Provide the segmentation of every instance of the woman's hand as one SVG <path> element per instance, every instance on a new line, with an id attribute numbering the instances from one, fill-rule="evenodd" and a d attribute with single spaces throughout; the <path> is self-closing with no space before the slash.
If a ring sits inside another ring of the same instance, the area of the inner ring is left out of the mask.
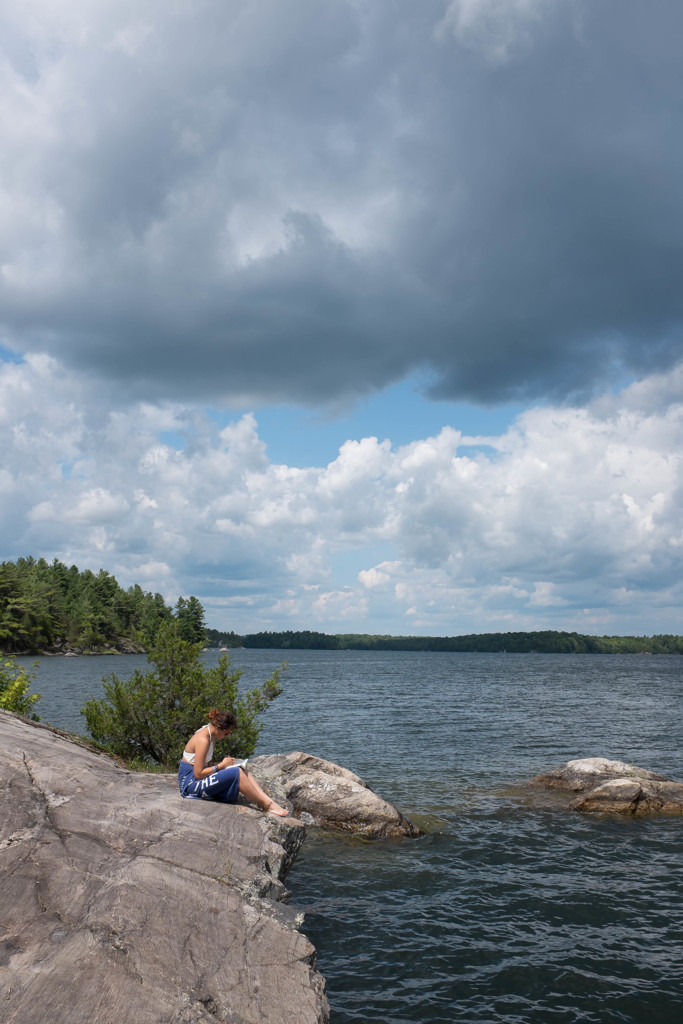
<path id="1" fill-rule="evenodd" d="M 232 766 L 235 762 L 235 758 L 227 756 L 215 767 L 219 770 Z"/>

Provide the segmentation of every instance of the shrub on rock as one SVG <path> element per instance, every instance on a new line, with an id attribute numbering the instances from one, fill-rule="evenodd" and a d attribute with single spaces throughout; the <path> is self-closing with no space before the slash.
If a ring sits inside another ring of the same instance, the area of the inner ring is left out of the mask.
<path id="1" fill-rule="evenodd" d="M 129 680 L 121 680 L 114 673 L 104 681 L 105 699 L 88 699 L 82 710 L 92 737 L 107 750 L 131 761 L 151 762 L 169 770 L 175 769 L 188 739 L 205 721 L 208 710 L 213 707 L 233 712 L 237 719 L 237 730 L 221 743 L 222 756 L 248 757 L 253 751 L 263 724 L 258 717 L 282 691 L 279 679 L 284 666 L 277 670 L 260 686 L 240 696 L 238 692 L 241 670 L 230 672 L 229 655 L 222 656 L 215 667 L 207 668 L 201 663 L 201 643 L 190 643 L 182 638 L 175 623 L 167 623 L 160 627 L 148 651 L 148 658 L 156 670 L 144 672 L 138 669 Z"/>

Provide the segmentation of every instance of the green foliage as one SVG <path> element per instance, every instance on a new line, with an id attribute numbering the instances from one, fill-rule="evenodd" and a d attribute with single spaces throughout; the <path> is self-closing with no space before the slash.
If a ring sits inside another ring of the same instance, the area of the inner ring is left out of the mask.
<path id="1" fill-rule="evenodd" d="M 279 680 L 283 667 L 277 670 L 259 687 L 239 695 L 240 670 L 230 672 L 229 656 L 222 656 L 214 668 L 206 668 L 201 661 L 201 643 L 190 643 L 182 638 L 179 622 L 163 623 L 148 651 L 148 659 L 156 668 L 150 672 L 136 671 L 131 679 L 123 681 L 114 674 L 104 680 L 105 699 L 89 699 L 82 709 L 89 731 L 97 743 L 132 762 L 151 762 L 170 770 L 175 768 L 190 737 L 206 720 L 207 713 L 213 707 L 235 713 L 238 729 L 220 744 L 223 756 L 247 757 L 254 751 L 262 725 L 258 717 L 282 691 Z"/>
<path id="2" fill-rule="evenodd" d="M 11 653 L 73 650 L 79 652 L 129 650 L 143 651 L 156 633 L 161 623 L 173 621 L 174 614 L 161 595 L 145 592 L 137 585 L 125 591 L 104 568 L 96 574 L 89 570 L 81 571 L 74 565 L 69 568 L 56 559 L 50 564 L 45 560 L 28 557 L 0 564 L 0 650 Z M 204 609 L 196 597 L 181 598 L 176 605 L 176 617 L 181 624 L 184 638 L 193 643 L 204 639 Z"/>
<path id="3" fill-rule="evenodd" d="M 243 639 L 243 646 L 253 648 L 265 649 L 269 648 L 314 649 L 340 649 L 340 638 L 335 635 L 327 635 L 322 633 L 305 630 L 306 631 L 262 632 L 247 635 Z"/>
<path id="4" fill-rule="evenodd" d="M 243 646 L 243 637 L 231 631 L 222 631 L 212 628 L 207 628 L 206 631 L 207 642 L 214 647 L 219 647 L 238 648 Z"/>
<path id="5" fill-rule="evenodd" d="M 38 722 L 39 718 L 33 711 L 34 706 L 41 698 L 41 694 L 30 694 L 29 689 L 34 678 L 35 672 L 29 673 L 24 667 L 17 666 L 14 658 L 10 657 L 0 660 L 0 708 L 29 717 Z"/>
<path id="6" fill-rule="evenodd" d="M 205 643 L 206 635 L 203 607 L 196 597 L 192 596 L 187 600 L 181 596 L 176 603 L 175 612 L 181 637 L 189 643 Z"/>

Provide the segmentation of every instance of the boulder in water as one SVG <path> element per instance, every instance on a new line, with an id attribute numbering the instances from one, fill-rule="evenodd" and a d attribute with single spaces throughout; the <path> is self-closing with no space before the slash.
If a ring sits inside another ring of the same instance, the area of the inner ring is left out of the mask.
<path id="1" fill-rule="evenodd" d="M 581 794 L 569 803 L 571 808 L 584 811 L 598 811 L 637 815 L 661 814 L 666 815 L 683 815 L 683 783 L 676 782 L 661 774 L 626 763 L 598 757 L 573 760 L 550 772 L 536 776 L 529 781 L 529 786 L 568 791 Z"/>
<path id="2" fill-rule="evenodd" d="M 421 830 L 401 814 L 397 808 L 374 793 L 361 778 L 339 765 L 302 752 L 261 756 L 249 760 L 249 768 L 261 784 L 278 798 L 277 793 L 298 814 L 307 815 L 314 824 L 374 838 L 397 837 L 415 837 L 421 834 Z"/>

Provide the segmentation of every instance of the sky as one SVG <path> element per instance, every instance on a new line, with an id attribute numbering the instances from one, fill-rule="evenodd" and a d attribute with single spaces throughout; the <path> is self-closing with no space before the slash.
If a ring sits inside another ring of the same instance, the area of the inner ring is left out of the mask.
<path id="1" fill-rule="evenodd" d="M 121 586 L 201 599 L 209 626 L 228 631 L 287 630 L 436 635 L 546 629 L 602 634 L 683 633 L 683 65 L 683 5 L 674 0 L 205 0 L 3 0 L 0 23 L 0 561 L 31 555 L 113 573 Z"/>

